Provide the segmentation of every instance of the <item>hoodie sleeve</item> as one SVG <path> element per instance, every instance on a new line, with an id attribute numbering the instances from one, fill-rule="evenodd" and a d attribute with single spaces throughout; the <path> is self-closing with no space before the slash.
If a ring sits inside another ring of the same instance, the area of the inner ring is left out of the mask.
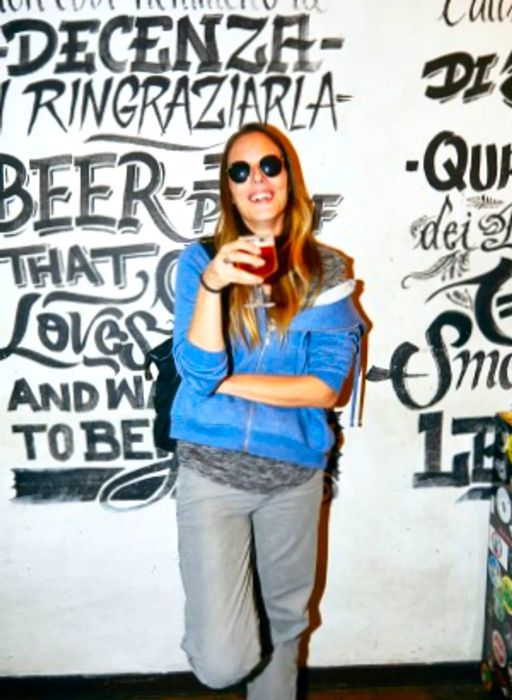
<path id="1" fill-rule="evenodd" d="M 189 383 L 196 392 L 206 395 L 212 394 L 220 382 L 226 377 L 228 366 L 227 354 L 225 350 L 214 352 L 205 350 L 190 342 L 187 336 L 195 305 L 200 282 L 199 276 L 209 262 L 208 254 L 198 242 L 188 246 L 181 254 L 178 261 L 175 300 L 175 321 L 173 337 L 173 351 L 177 370 L 184 381 Z"/>
<path id="2" fill-rule="evenodd" d="M 307 373 L 320 379 L 338 394 L 342 390 L 343 383 L 349 374 L 353 364 L 355 356 L 359 349 L 359 342 L 360 334 L 355 330 L 337 332 L 333 331 L 327 332 L 312 331 L 309 335 Z"/>
<path id="3" fill-rule="evenodd" d="M 351 291 L 353 287 L 353 281 L 348 281 L 344 289 L 339 289 L 339 298 L 333 300 L 334 295 L 325 296 L 321 301 L 326 303 L 321 303 L 300 314 L 293 326 L 299 330 L 307 331 L 308 338 L 307 373 L 317 377 L 323 381 L 337 393 L 341 390 L 344 381 L 350 372 L 355 359 L 360 349 L 360 340 L 364 330 L 364 322 L 355 308 L 351 298 Z"/>

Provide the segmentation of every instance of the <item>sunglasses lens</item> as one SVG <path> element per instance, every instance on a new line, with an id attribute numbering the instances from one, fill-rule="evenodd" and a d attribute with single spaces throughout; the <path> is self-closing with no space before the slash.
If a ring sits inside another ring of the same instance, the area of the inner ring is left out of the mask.
<path id="1" fill-rule="evenodd" d="M 266 177 L 275 177 L 280 174 L 283 166 L 282 159 L 275 155 L 267 155 L 262 158 L 259 164 L 259 167 Z M 242 184 L 248 179 L 250 172 L 250 164 L 244 161 L 236 161 L 227 170 L 229 176 L 232 181 L 238 184 Z"/>
<path id="2" fill-rule="evenodd" d="M 282 160 L 278 156 L 272 155 L 268 155 L 263 158 L 260 162 L 260 167 L 262 171 L 266 176 L 271 177 L 275 177 L 281 173 L 282 167 Z"/>
<path id="3" fill-rule="evenodd" d="M 248 163 L 243 161 L 237 161 L 231 165 L 228 169 L 228 174 L 232 181 L 238 184 L 240 184 L 246 181 L 249 175 L 250 171 L 250 167 Z"/>

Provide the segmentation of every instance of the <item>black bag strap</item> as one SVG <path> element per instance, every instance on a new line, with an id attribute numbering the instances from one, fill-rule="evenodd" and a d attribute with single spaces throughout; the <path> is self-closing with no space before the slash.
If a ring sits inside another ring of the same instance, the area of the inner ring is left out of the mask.
<path id="1" fill-rule="evenodd" d="M 206 237 L 199 240 L 199 242 L 205 250 L 210 258 L 214 258 L 216 251 L 215 244 L 215 240 L 213 236 L 209 236 L 211 237 Z"/>
<path id="2" fill-rule="evenodd" d="M 151 371 L 151 364 L 155 363 L 158 367 L 163 361 L 167 360 L 172 353 L 172 330 L 170 336 L 168 338 L 157 346 L 149 350 L 145 356 L 144 368 L 145 380 L 152 380 L 153 378 Z M 215 240 L 213 236 L 210 236 L 199 239 L 199 242 L 207 253 L 210 258 L 213 258 L 215 254 Z"/>

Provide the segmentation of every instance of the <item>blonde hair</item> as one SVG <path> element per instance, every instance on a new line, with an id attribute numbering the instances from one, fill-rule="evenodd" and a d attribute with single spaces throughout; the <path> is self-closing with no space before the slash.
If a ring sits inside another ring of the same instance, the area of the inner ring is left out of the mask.
<path id="1" fill-rule="evenodd" d="M 272 286 L 272 297 L 276 305 L 269 310 L 269 315 L 282 338 L 285 334 L 292 320 L 299 310 L 311 302 L 321 286 L 322 272 L 321 258 L 313 232 L 315 209 L 314 204 L 307 192 L 298 156 L 288 139 L 276 128 L 267 124 L 253 123 L 245 125 L 228 139 L 224 149 L 220 165 L 220 193 L 221 213 L 215 230 L 215 243 L 217 250 L 221 245 L 234 240 L 248 231 L 232 200 L 227 176 L 228 158 L 231 148 L 240 137 L 253 133 L 263 133 L 280 149 L 288 175 L 288 201 L 285 211 L 283 231 L 278 239 L 278 250 L 280 274 Z M 231 335 L 241 337 L 249 346 L 254 347 L 261 341 L 255 311 L 245 305 L 251 296 L 252 287 L 244 285 L 233 285 L 229 294 L 229 330 Z"/>

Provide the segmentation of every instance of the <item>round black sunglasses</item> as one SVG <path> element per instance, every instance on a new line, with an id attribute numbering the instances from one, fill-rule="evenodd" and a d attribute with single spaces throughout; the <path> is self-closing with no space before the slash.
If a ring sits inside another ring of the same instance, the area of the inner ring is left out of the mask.
<path id="1" fill-rule="evenodd" d="M 261 158 L 259 162 L 259 167 L 265 176 L 270 177 L 276 177 L 281 173 L 283 165 L 283 159 L 279 156 L 270 154 Z M 235 184 L 242 184 L 248 179 L 252 165 L 245 161 L 235 161 L 227 170 L 228 176 Z"/>

